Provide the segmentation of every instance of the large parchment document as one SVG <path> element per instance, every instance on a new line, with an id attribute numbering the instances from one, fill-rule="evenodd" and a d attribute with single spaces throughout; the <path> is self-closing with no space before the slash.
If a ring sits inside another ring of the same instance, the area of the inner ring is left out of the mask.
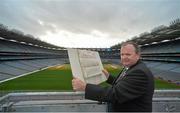
<path id="1" fill-rule="evenodd" d="M 102 73 L 103 66 L 98 52 L 94 51 L 85 50 L 75 49 L 68 49 L 68 54 L 72 71 L 74 77 L 76 77 L 87 83 L 98 84 L 106 80 L 106 78 L 103 72 Z"/>

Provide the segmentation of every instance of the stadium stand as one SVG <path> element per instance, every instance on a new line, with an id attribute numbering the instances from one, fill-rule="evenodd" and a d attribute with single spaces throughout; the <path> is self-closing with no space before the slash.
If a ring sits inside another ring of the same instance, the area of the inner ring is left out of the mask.
<path id="1" fill-rule="evenodd" d="M 0 82 L 1 82 L 24 75 L 27 73 L 42 69 L 47 67 L 50 66 L 64 63 L 65 60 L 63 59 L 67 59 L 67 54 L 66 52 L 67 51 L 54 49 L 49 47 L 45 48 L 39 46 L 29 45 L 25 43 L 21 43 L 15 40 L 16 39 L 10 40 L 6 39 L 1 37 L 0 40 Z"/>
<path id="2" fill-rule="evenodd" d="M 142 59 L 145 60 L 148 65 L 149 66 L 156 77 L 161 78 L 165 80 L 177 83 L 180 83 L 180 62 L 180 57 L 179 59 L 180 53 L 180 39 L 174 39 L 176 40 L 165 41 L 167 42 L 162 42 L 145 46 L 141 46 L 142 50 Z M 154 65 L 152 64 L 155 63 Z M 155 65 L 156 64 L 158 65 Z M 152 65 L 154 66 L 151 66 Z"/>
<path id="3" fill-rule="evenodd" d="M 179 84 L 180 84 L 180 21 L 178 18 L 178 21 L 175 21 L 171 23 L 168 27 L 166 26 L 160 26 L 153 29 L 151 33 L 146 33 L 146 32 L 139 35 L 139 37 L 136 36 L 130 40 L 128 41 L 134 41 L 141 46 L 142 56 L 142 60 L 144 60 L 153 73 L 155 77 L 159 78 L 172 82 Z M 117 49 L 119 48 L 121 44 L 119 44 L 112 47 L 113 49 Z"/>

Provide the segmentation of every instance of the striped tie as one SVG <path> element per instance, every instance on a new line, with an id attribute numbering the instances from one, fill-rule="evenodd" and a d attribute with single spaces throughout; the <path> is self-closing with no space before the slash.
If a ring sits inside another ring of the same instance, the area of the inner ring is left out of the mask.
<path id="1" fill-rule="evenodd" d="M 119 76 L 116 80 L 116 82 L 124 77 L 128 69 L 129 68 L 124 67 L 123 70 Z"/>

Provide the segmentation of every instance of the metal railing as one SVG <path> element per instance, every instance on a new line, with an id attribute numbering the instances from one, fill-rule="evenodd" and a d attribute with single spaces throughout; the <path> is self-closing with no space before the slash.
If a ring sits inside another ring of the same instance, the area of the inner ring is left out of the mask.
<path id="1" fill-rule="evenodd" d="M 33 92 L 25 93 L 21 92 L 23 93 L 10 93 L 0 98 L 0 111 L 6 112 L 4 111 L 29 112 L 76 112 L 80 112 L 84 111 L 89 112 L 95 111 L 96 112 L 106 112 L 106 103 L 100 103 L 97 101 L 88 100 L 84 99 L 84 92 Z M 153 98 L 153 112 L 180 112 L 180 90 L 155 90 L 155 92 Z"/>

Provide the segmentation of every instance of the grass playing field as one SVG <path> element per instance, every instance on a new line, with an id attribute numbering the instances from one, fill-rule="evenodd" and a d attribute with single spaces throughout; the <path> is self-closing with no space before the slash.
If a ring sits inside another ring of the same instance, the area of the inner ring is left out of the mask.
<path id="1" fill-rule="evenodd" d="M 0 91 L 3 92 L 9 92 L 29 91 L 72 91 L 72 87 L 71 83 L 72 77 L 72 73 L 69 64 L 65 64 L 59 66 L 53 67 L 34 73 L 21 77 L 8 81 L 5 82 L 0 84 Z M 180 89 L 180 86 L 178 86 L 175 84 L 169 83 L 165 81 L 160 80 L 156 80 L 155 83 L 156 90 L 157 89 Z M 108 70 L 112 75 L 116 76 L 121 68 L 120 66 L 108 64 L 104 64 L 104 68 Z M 102 84 L 105 85 L 107 84 Z"/>

